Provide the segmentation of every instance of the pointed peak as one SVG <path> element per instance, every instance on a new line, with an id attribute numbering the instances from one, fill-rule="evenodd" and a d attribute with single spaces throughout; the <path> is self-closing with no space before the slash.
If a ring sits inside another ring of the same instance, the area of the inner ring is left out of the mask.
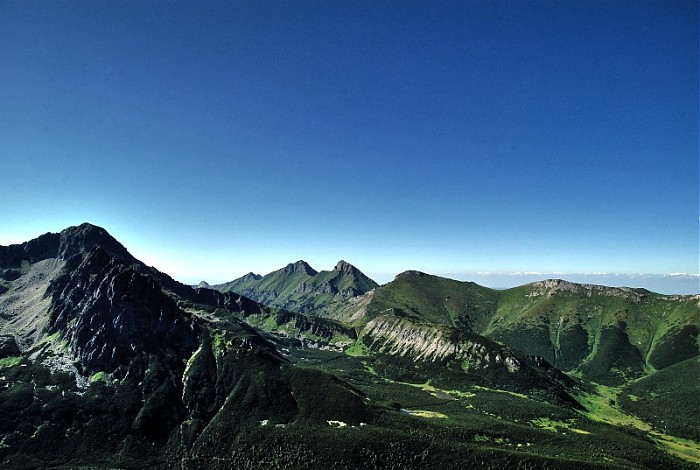
<path id="1" fill-rule="evenodd" d="M 83 230 L 94 230 L 105 231 L 105 229 L 99 226 L 93 224 L 89 222 L 83 222 L 83 223 L 77 226 L 76 228 Z"/>
<path id="2" fill-rule="evenodd" d="M 353 265 L 343 260 L 339 260 L 334 269 L 336 271 L 345 273 L 349 273 L 358 270 Z"/>
<path id="3" fill-rule="evenodd" d="M 104 236 L 111 237 L 105 229 L 101 227 L 86 222 L 76 226 L 72 226 L 65 229 L 60 233 L 64 237 L 69 237 L 84 236 L 88 235 L 93 236 Z"/>
<path id="4" fill-rule="evenodd" d="M 284 269 L 285 273 L 299 273 L 301 272 L 306 274 L 312 276 L 316 275 L 317 273 L 306 261 L 300 260 L 296 262 L 288 264 Z"/>
<path id="5" fill-rule="evenodd" d="M 335 282 L 340 286 L 341 293 L 352 297 L 363 294 L 379 286 L 375 281 L 368 277 L 357 268 L 344 260 L 340 260 L 336 265 L 333 272 L 338 273 L 334 275 Z"/>
<path id="6" fill-rule="evenodd" d="M 252 273 L 254 272 L 249 272 L 241 278 L 242 280 L 247 281 L 252 280 L 256 281 L 261 280 L 263 276 L 258 274 Z"/>
<path id="7" fill-rule="evenodd" d="M 63 230 L 60 234 L 59 258 L 67 259 L 76 254 L 89 251 L 95 247 L 100 247 L 112 255 L 123 260 L 131 262 L 135 259 L 129 254 L 126 248 L 107 232 L 104 228 L 88 223 L 84 223 L 78 226 L 73 226 Z"/>
<path id="8" fill-rule="evenodd" d="M 197 287 L 200 288 L 205 288 L 209 289 L 211 288 L 210 284 L 205 281 L 201 281 L 198 285 Z"/>

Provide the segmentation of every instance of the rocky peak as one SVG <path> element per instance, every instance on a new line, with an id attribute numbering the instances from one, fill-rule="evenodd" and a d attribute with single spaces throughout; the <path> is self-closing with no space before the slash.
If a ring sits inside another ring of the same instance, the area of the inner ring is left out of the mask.
<path id="1" fill-rule="evenodd" d="M 588 284 L 580 284 L 560 279 L 548 279 L 531 283 L 532 290 L 528 297 L 544 296 L 551 297 L 564 294 L 583 294 L 590 298 L 593 295 L 600 295 L 624 298 L 634 303 L 638 303 L 647 297 L 648 292 L 644 289 L 634 289 L 627 287 L 609 287 L 600 285 Z"/>
<path id="2" fill-rule="evenodd" d="M 308 263 L 302 260 L 296 261 L 298 262 L 288 264 L 284 269 L 284 272 L 288 274 L 299 273 L 304 273 L 310 276 L 315 276 L 317 273 Z"/>
<path id="3" fill-rule="evenodd" d="M 73 256 L 68 263 L 65 273 L 52 281 L 47 293 L 51 295 L 49 331 L 58 332 L 67 341 L 72 353 L 88 370 L 113 372 L 118 367 L 125 366 L 142 352 L 151 353 L 162 351 L 174 352 L 176 357 L 188 357 L 195 348 L 197 336 L 197 329 L 190 320 L 163 291 L 156 280 L 142 275 L 114 257 L 102 247 L 96 247 L 81 258 Z"/>
<path id="4" fill-rule="evenodd" d="M 19 266 L 25 260 L 31 263 L 53 258 L 67 260 L 77 254 L 82 254 L 90 251 L 96 247 L 101 247 L 111 255 L 130 264 L 136 261 L 123 246 L 104 229 L 90 224 L 86 223 L 79 226 L 70 227 L 59 233 L 46 233 L 34 239 L 21 244 L 4 247 L 0 247 L 0 267 L 6 268 Z"/>
<path id="5" fill-rule="evenodd" d="M 258 281 L 262 279 L 263 277 L 262 275 L 256 274 L 252 272 L 249 272 L 249 273 L 242 277 L 241 280 L 246 281 Z"/>
<path id="6" fill-rule="evenodd" d="M 199 288 L 205 288 L 209 289 L 211 288 L 210 284 L 205 281 L 201 281 L 197 286 Z"/>
<path id="7" fill-rule="evenodd" d="M 66 260 L 77 254 L 89 252 L 95 247 L 100 247 L 114 257 L 130 263 L 136 261 L 123 245 L 114 238 L 103 228 L 88 223 L 84 223 L 79 226 L 70 227 L 62 231 L 59 238 L 58 257 Z"/>
<path id="8" fill-rule="evenodd" d="M 344 274 L 350 274 L 358 270 L 352 265 L 343 260 L 340 260 L 336 265 L 334 269 L 334 270 Z"/>

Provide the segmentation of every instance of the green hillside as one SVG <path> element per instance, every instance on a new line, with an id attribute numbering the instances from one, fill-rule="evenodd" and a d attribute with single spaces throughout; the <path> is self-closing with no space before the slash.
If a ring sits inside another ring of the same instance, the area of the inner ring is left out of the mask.
<path id="1" fill-rule="evenodd" d="M 481 332 L 495 312 L 499 295 L 498 291 L 486 288 L 470 282 L 461 282 L 430 275 L 415 271 L 408 271 L 397 276 L 394 281 L 378 289 L 374 294 L 371 302 L 367 309 L 366 321 L 391 309 L 397 309 L 404 313 L 432 323 L 461 327 L 477 332 Z"/>
<path id="2" fill-rule="evenodd" d="M 700 358 L 696 357 L 675 364 L 629 384 L 623 387 L 618 397 L 618 402 L 624 410 L 639 417 L 652 424 L 655 429 L 664 432 L 700 442 Z"/>
<path id="3" fill-rule="evenodd" d="M 673 296 L 657 294 L 646 290 L 575 284 L 559 280 L 548 280 L 502 291 L 492 290 L 472 283 L 455 281 L 409 270 L 374 292 L 361 320 L 365 323 L 376 316 L 388 313 L 406 315 L 424 321 L 463 328 L 496 340 L 527 354 L 540 356 L 561 370 L 574 372 L 587 379 L 612 385 L 617 385 L 698 355 L 698 331 L 700 324 L 700 302 L 697 296 Z"/>
<path id="4" fill-rule="evenodd" d="M 620 384 L 653 371 L 698 355 L 697 333 L 700 322 L 700 307 L 696 296 L 670 296 L 653 293 L 642 289 L 614 288 L 589 285 L 580 285 L 557 280 L 551 280 L 531 284 L 503 292 L 497 311 L 484 334 L 532 354 L 540 355 L 562 370 L 578 370 L 586 378 L 603 383 Z"/>

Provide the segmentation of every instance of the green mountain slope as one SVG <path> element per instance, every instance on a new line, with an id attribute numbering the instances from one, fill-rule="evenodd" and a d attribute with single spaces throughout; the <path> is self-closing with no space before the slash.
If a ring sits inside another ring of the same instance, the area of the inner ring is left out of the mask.
<path id="1" fill-rule="evenodd" d="M 491 338 L 530 355 L 541 356 L 560 370 L 576 372 L 586 379 L 608 384 L 619 384 L 698 355 L 698 330 L 700 326 L 700 298 L 696 296 L 672 296 L 657 294 L 641 289 L 615 288 L 576 284 L 558 280 L 548 280 L 498 292 L 478 285 L 409 271 L 374 292 L 370 301 L 359 311 L 348 311 L 359 325 L 388 312 L 404 315 L 423 321 L 461 328 Z"/>
<path id="2" fill-rule="evenodd" d="M 700 357 L 695 357 L 675 364 L 624 386 L 618 395 L 617 401 L 623 409 L 641 418 L 654 426 L 657 430 L 700 442 Z"/>
<path id="3" fill-rule="evenodd" d="M 529 393 L 545 400 L 553 400 L 577 406 L 558 381 L 568 381 L 562 374 L 556 377 L 527 356 L 515 354 L 507 348 L 467 329 L 453 326 L 484 322 L 485 318 L 476 316 L 484 305 L 495 309 L 494 291 L 469 283 L 447 282 L 441 279 L 410 271 L 396 279 L 399 289 L 412 284 L 414 277 L 420 278 L 418 300 L 403 309 L 385 309 L 384 305 L 395 305 L 396 299 L 384 299 L 384 295 L 396 291 L 380 288 L 371 297 L 372 312 L 378 313 L 369 323 L 360 325 L 362 339 L 357 345 L 374 358 L 381 356 L 392 365 L 390 369 L 404 377 L 411 368 L 419 368 L 429 376 L 452 376 L 457 380 L 468 380 L 477 384 L 486 384 Z M 286 313 L 275 317 L 256 315 L 247 317 L 249 323 L 275 334 L 299 338 L 300 328 L 307 341 L 315 338 L 314 332 L 328 331 L 331 326 L 333 334 L 325 334 L 325 347 L 343 348 L 352 344 L 357 337 L 355 330 L 338 322 L 309 329 L 306 324 L 320 317 Z M 341 262 L 334 271 L 313 274 L 303 262 L 299 262 L 258 281 L 259 285 L 274 289 L 281 299 L 289 289 L 289 283 L 280 283 L 280 279 L 293 278 L 298 282 L 300 274 L 314 279 L 305 281 L 303 285 L 322 284 L 344 272 L 351 282 L 354 268 Z M 442 308 L 431 316 L 426 315 L 431 296 L 442 295 L 446 300 Z M 472 307 L 467 314 L 458 311 L 458 307 L 465 304 Z M 370 317 L 365 315 L 364 322 Z"/>
<path id="4" fill-rule="evenodd" d="M 601 383 L 619 384 L 700 354 L 697 335 L 700 322 L 700 305 L 698 296 L 672 296 L 657 294 L 641 289 L 616 288 L 588 285 L 581 285 L 551 279 L 503 292 L 496 314 L 484 333 L 513 346 L 544 357 L 562 370 L 578 370 L 584 377 Z"/>
<path id="5" fill-rule="evenodd" d="M 463 328 L 479 333 L 484 330 L 496 310 L 499 292 L 470 282 L 461 282 L 430 275 L 415 271 L 407 271 L 397 276 L 394 281 L 382 287 L 375 292 L 365 314 L 364 322 L 391 309 L 396 309 L 407 315 L 432 323 Z"/>

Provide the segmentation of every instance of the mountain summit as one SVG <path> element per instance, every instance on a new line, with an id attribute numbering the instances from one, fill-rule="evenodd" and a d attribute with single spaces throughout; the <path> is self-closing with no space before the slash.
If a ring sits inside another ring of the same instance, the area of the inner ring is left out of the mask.
<path id="1" fill-rule="evenodd" d="M 354 266 L 347 262 L 343 260 L 340 260 L 333 269 L 337 271 L 345 273 L 350 273 L 358 270 Z"/>
<path id="2" fill-rule="evenodd" d="M 47 233 L 25 243 L 6 246 L 0 246 L 0 266 L 19 266 L 22 260 L 32 263 L 48 259 L 55 259 L 66 261 L 75 255 L 87 252 L 98 246 L 117 258 L 127 262 L 136 261 L 125 247 L 114 238 L 103 228 L 88 223 L 84 223 L 78 226 L 73 226 L 65 229 L 59 233 Z"/>
<path id="3" fill-rule="evenodd" d="M 288 264 L 284 269 L 285 274 L 294 274 L 301 273 L 305 274 L 309 276 L 315 276 L 318 272 L 312 268 L 306 261 L 300 260 L 296 262 Z"/>

